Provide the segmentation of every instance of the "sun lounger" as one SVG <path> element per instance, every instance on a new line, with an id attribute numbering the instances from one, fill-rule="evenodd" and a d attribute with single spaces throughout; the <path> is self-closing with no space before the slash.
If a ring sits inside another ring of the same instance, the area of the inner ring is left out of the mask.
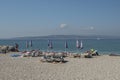
<path id="1" fill-rule="evenodd" d="M 80 58 L 81 56 L 81 54 L 76 53 L 72 53 L 68 56 L 72 58 Z"/>
<path id="2" fill-rule="evenodd" d="M 91 53 L 87 52 L 88 53 L 84 53 L 84 57 L 87 58 L 92 58 L 93 57 Z"/>
<path id="3" fill-rule="evenodd" d="M 54 53 L 47 53 L 49 54 L 45 54 L 42 58 L 41 61 L 46 62 L 44 61 L 49 62 L 63 62 L 64 60 L 63 55 L 61 53 L 57 53 L 53 54 Z"/>
<path id="4" fill-rule="evenodd" d="M 92 58 L 92 55 L 84 55 L 85 58 Z"/>
<path id="5" fill-rule="evenodd" d="M 109 54 L 109 56 L 120 56 L 120 54 Z"/>

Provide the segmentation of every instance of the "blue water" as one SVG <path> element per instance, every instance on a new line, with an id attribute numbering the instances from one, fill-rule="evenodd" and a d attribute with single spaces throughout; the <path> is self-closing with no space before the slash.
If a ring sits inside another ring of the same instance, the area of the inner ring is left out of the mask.
<path id="1" fill-rule="evenodd" d="M 53 49 L 50 50 L 53 51 L 57 51 L 57 52 L 61 51 L 65 51 L 65 41 L 67 41 L 68 45 L 68 49 L 66 49 L 66 51 L 73 52 L 79 52 L 81 53 L 91 49 L 92 48 L 97 49 L 99 53 L 104 54 L 115 53 L 120 54 L 120 39 L 103 39 L 99 40 L 93 39 L 84 39 L 82 40 L 83 44 L 83 47 L 85 47 L 81 50 L 77 49 L 76 46 L 76 40 L 74 39 L 70 39 L 66 40 L 62 39 L 54 39 L 52 40 L 51 40 L 53 45 Z M 0 40 L 0 45 L 9 45 L 14 46 L 16 42 L 17 43 L 19 44 L 19 49 L 20 51 L 27 50 L 35 49 L 39 49 L 43 51 L 48 51 L 48 40 L 46 39 L 40 39 L 38 40 L 32 40 L 33 46 L 28 48 L 26 48 L 26 40 Z M 28 41 L 30 41 L 29 39 Z"/>

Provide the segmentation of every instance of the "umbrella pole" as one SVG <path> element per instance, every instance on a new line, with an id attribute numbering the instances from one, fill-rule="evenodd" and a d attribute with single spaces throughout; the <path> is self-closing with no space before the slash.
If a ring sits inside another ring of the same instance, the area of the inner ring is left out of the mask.
<path id="1" fill-rule="evenodd" d="M 67 52 L 65 47 L 65 54 Z"/>
<path id="2" fill-rule="evenodd" d="M 50 48 L 48 46 L 47 51 L 48 52 L 50 52 Z"/>
<path id="3" fill-rule="evenodd" d="M 77 53 L 79 53 L 79 48 L 77 48 Z"/>

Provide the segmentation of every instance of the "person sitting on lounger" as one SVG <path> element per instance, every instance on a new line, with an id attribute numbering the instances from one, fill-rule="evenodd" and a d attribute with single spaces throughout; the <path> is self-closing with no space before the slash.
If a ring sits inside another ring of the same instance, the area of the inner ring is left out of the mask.
<path id="1" fill-rule="evenodd" d="M 93 57 L 94 56 L 98 56 L 99 55 L 97 51 L 98 50 L 91 49 L 90 51 Z"/>

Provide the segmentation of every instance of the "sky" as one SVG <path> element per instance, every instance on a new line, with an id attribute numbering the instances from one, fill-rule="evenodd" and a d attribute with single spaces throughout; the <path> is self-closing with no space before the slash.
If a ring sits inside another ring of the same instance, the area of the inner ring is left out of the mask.
<path id="1" fill-rule="evenodd" d="M 120 36 L 120 0 L 0 0 L 0 38 L 10 38 L 17 37 L 34 36 L 38 36 L 57 35 L 101 35 L 116 36 Z"/>

